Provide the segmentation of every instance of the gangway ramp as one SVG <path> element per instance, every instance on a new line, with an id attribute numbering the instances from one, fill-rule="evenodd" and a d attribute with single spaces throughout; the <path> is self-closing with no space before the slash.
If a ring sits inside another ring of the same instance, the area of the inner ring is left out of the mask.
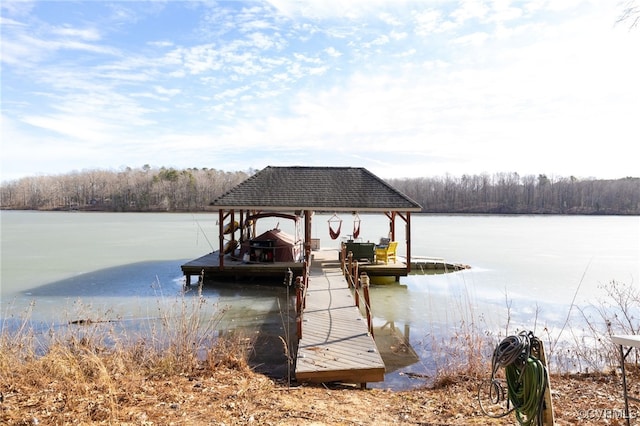
<path id="1" fill-rule="evenodd" d="M 384 381 L 385 366 L 374 340 L 368 330 L 367 322 L 356 305 L 352 292 L 338 262 L 321 262 L 314 259 L 310 273 L 302 322 L 302 335 L 299 341 L 296 361 L 295 376 L 298 381 L 319 383 L 330 382 L 359 383 Z"/>

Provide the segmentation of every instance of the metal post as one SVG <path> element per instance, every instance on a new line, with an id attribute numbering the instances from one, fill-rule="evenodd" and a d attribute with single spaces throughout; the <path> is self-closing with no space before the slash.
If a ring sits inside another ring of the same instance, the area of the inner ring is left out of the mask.
<path id="1" fill-rule="evenodd" d="M 625 415 L 627 426 L 630 426 L 630 419 L 629 410 L 628 395 L 625 366 L 625 357 L 624 350 L 622 345 L 620 345 L 621 369 L 622 378 L 623 386 L 623 393 L 625 404 Z"/>

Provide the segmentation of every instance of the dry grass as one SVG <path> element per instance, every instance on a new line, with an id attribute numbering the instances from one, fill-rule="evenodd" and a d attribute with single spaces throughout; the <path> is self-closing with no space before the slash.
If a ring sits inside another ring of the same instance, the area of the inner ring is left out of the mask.
<path id="1" fill-rule="evenodd" d="M 290 387 L 282 386 L 262 375 L 252 372 L 230 348 L 228 359 L 209 357 L 193 369 L 165 369 L 159 374 L 158 363 L 140 364 L 138 349 L 113 352 L 76 344 L 55 345 L 43 356 L 27 360 L 15 358 L 16 352 L 2 348 L 0 423 L 10 425 L 53 424 L 121 424 L 144 425 L 166 424 L 265 425 L 364 425 L 368 424 L 439 425 L 507 425 L 516 424 L 512 415 L 499 419 L 491 419 L 482 414 L 476 398 L 478 380 L 459 376 L 438 388 L 397 392 L 382 390 L 361 390 L 349 387 L 298 386 Z M 623 425 L 623 420 L 614 418 L 622 413 L 620 380 L 616 375 L 593 374 L 569 376 L 554 376 L 552 380 L 553 396 L 557 425 L 599 424 Z M 633 380 L 640 380 L 640 375 L 632 371 Z M 161 365 L 175 365 L 168 362 Z"/>
<path id="2" fill-rule="evenodd" d="M 253 371 L 247 361 L 252 344 L 245 336 L 230 334 L 221 336 L 217 330 L 224 311 L 206 314 L 205 301 L 199 294 L 184 295 L 173 303 L 159 303 L 160 320 L 150 325 L 143 338 L 130 336 L 98 318 L 37 334 L 25 319 L 17 328 L 0 330 L 0 424 L 15 425 L 50 424 L 121 424 L 142 425 L 171 424 L 360 425 L 455 425 L 505 425 L 516 424 L 513 415 L 495 419 L 484 415 L 478 402 L 478 388 L 490 373 L 488 352 L 495 336 L 482 335 L 472 320 L 459 326 L 446 341 L 433 342 L 438 358 L 437 371 L 431 387 L 412 391 L 362 390 L 347 386 L 284 385 Z M 552 375 L 551 384 L 556 423 L 560 425 L 624 425 L 621 381 L 615 370 L 607 369 L 600 373 Z M 639 395 L 640 374 L 637 369 L 630 368 L 631 391 Z"/>

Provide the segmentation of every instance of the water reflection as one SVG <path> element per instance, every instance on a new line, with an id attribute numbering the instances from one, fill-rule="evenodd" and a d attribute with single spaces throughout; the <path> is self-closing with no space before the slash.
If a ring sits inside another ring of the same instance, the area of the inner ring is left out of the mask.
<path id="1" fill-rule="evenodd" d="M 200 289 L 194 285 L 185 291 L 180 270 L 183 259 L 168 261 L 147 261 L 107 268 L 48 283 L 19 293 L 9 309 L 3 312 L 0 329 L 19 328 L 22 324 L 21 315 L 33 301 L 37 306 L 29 320 L 35 332 L 44 337 L 51 328 L 61 333 L 65 330 L 81 333 L 98 330 L 118 335 L 143 336 L 162 330 L 163 319 L 178 319 L 182 303 L 191 303 L 200 294 L 206 303 L 199 307 L 205 326 L 214 321 L 210 339 L 230 335 L 250 343 L 249 362 L 253 369 L 278 380 L 286 380 L 292 370 L 288 354 L 296 354 L 295 296 L 293 290 L 280 285 L 262 285 L 258 283 L 228 282 L 210 283 Z M 486 290 L 476 288 L 474 274 L 483 273 L 475 269 L 440 275 L 414 275 L 402 278 L 400 283 L 374 285 L 370 289 L 376 343 L 387 368 L 384 382 L 368 384 L 376 388 L 405 389 L 429 384 L 441 356 L 441 347 L 449 345 L 443 339 L 462 334 L 474 327 L 478 330 L 503 330 L 502 318 L 506 318 L 503 294 L 496 302 L 486 294 Z M 542 310 L 547 321 L 543 326 L 566 321 L 566 310 L 538 302 L 516 300 L 510 311 L 512 320 L 527 323 Z"/>
<path id="2" fill-rule="evenodd" d="M 419 357 L 411 345 L 410 334 L 410 325 L 405 323 L 401 328 L 396 327 L 395 321 L 389 321 L 379 327 L 374 327 L 374 336 L 377 347 L 384 360 L 387 374 L 412 365 L 419 361 Z"/>
<path id="3" fill-rule="evenodd" d="M 0 327 L 4 330 L 18 329 L 27 321 L 32 331 L 41 338 L 43 348 L 49 335 L 68 332 L 77 335 L 104 333 L 104 343 L 123 335 L 128 339 L 161 339 L 161 333 L 169 334 L 177 332 L 167 328 L 166 322 L 178 322 L 185 309 L 193 309 L 197 300 L 204 300 L 197 307 L 201 325 L 210 335 L 211 341 L 221 336 L 233 336 L 235 340 L 250 342 L 249 361 L 254 370 L 279 380 L 287 380 L 293 373 L 293 363 L 289 364 L 290 357 L 296 353 L 295 291 L 281 285 L 234 282 L 214 282 L 200 287 L 193 285 L 185 289 L 182 277 L 176 275 L 182 260 L 138 262 L 99 270 L 48 283 L 19 293 L 7 312 L 3 312 Z M 374 335 L 391 381 L 384 382 L 383 387 L 403 387 L 402 382 L 407 380 L 406 368 L 419 362 L 420 357 L 411 344 L 411 323 L 414 319 L 409 309 L 410 294 L 406 285 L 376 285 L 372 291 L 375 324 Z M 33 302 L 38 308 L 28 309 Z M 421 373 L 425 368 L 417 368 Z M 30 312 L 26 319 L 25 312 Z"/>

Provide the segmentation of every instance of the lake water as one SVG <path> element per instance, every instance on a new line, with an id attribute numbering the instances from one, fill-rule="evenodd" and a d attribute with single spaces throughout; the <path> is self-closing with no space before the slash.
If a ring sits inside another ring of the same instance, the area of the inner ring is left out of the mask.
<path id="1" fill-rule="evenodd" d="M 382 336 L 393 328 L 407 334 L 418 360 L 400 356 L 398 346 L 392 342 L 384 355 L 393 369 L 384 382 L 372 386 L 400 388 L 421 384 L 411 374 L 431 374 L 437 360 L 434 354 L 434 342 L 462 335 L 471 328 L 494 336 L 520 329 L 534 330 L 538 333 L 559 334 L 570 316 L 569 327 L 580 328 L 580 317 L 572 304 L 586 311 L 604 295 L 601 286 L 616 281 L 638 287 L 640 275 L 640 218 L 611 216 L 565 216 L 417 215 L 412 216 L 412 255 L 442 257 L 448 261 L 469 264 L 471 269 L 453 273 L 434 275 L 417 274 L 402 278 L 399 284 L 372 286 L 371 293 L 376 334 Z M 1 270 L 0 281 L 1 317 L 5 325 L 31 309 L 30 318 L 35 322 L 50 326 L 84 318 L 114 320 L 137 327 L 157 317 L 159 305 L 166 305 L 182 297 L 183 280 L 180 264 L 208 253 L 217 242 L 216 214 L 27 212 L 3 211 L 1 215 Z M 211 311 L 226 309 L 218 326 L 222 329 L 243 329 L 250 333 L 276 336 L 287 332 L 290 326 L 283 318 L 294 316 L 286 289 L 252 284 L 222 284 L 207 286 L 203 291 Z M 385 215 L 360 215 L 362 240 L 377 242 L 389 227 Z M 326 215 L 315 215 L 312 237 L 319 238 L 322 249 L 337 249 L 340 240 L 330 240 Z M 344 214 L 342 232 L 348 235 L 353 220 L 350 214 Z M 285 219 L 279 225 L 285 232 L 294 233 Z M 403 222 L 396 223 L 400 240 L 404 239 Z M 265 224 L 267 229 L 276 226 L 274 222 Z"/>

